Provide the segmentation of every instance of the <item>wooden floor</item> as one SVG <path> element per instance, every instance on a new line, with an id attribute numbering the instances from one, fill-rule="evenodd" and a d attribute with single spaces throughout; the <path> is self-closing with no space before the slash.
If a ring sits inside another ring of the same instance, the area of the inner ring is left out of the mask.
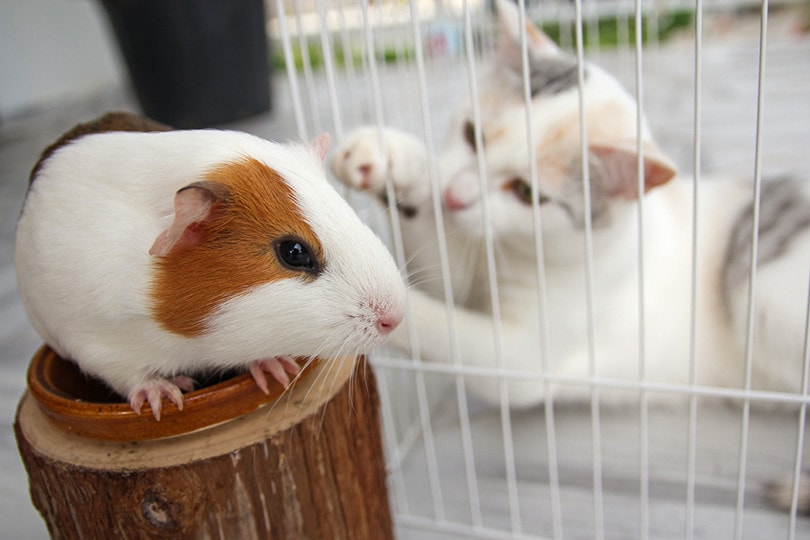
<path id="1" fill-rule="evenodd" d="M 686 525 L 692 523 L 692 538 L 710 539 L 731 538 L 735 529 L 742 415 L 739 404 L 700 401 L 695 444 L 694 507 L 687 505 L 688 409 L 679 407 L 650 410 L 648 443 L 649 497 L 641 497 L 639 409 L 602 409 L 600 419 L 602 503 L 594 505 L 592 417 L 588 406 L 555 409 L 561 526 L 565 538 L 594 538 L 594 519 L 604 520 L 604 539 L 639 538 L 642 518 L 648 522 L 650 538 L 687 538 Z M 510 507 L 500 412 L 472 404 L 471 430 L 480 505 L 471 505 L 454 391 L 446 392 L 451 380 L 426 373 L 435 461 L 428 451 L 417 415 L 413 373 L 384 368 L 379 370 L 389 409 L 389 462 L 400 539 L 444 539 L 473 537 L 472 515 L 480 510 L 481 524 L 474 530 L 479 537 L 507 538 L 515 523 L 526 536 L 541 537 L 553 535 L 545 414 L 539 409 L 511 414 L 517 486 L 510 496 L 518 503 Z M 40 340 L 28 324 L 17 295 L 13 261 L 14 228 L 30 170 L 42 148 L 75 123 L 111 109 L 136 109 L 126 93 L 113 89 L 105 93 L 61 104 L 0 126 L 0 406 L 1 536 L 20 540 L 47 538 L 47 534 L 28 497 L 27 484 L 11 429 L 16 405 L 25 385 L 25 369 Z M 727 36 L 719 28 L 706 43 L 703 60 L 702 172 L 729 172 L 750 176 L 754 169 L 757 55 L 755 20 L 738 21 Z M 790 22 L 776 18 L 771 24 L 764 106 L 763 169 L 766 174 L 793 173 L 810 179 L 810 39 L 792 34 Z M 660 142 L 686 172 L 691 170 L 693 150 L 693 41 L 687 37 L 644 52 L 644 99 L 652 127 Z M 791 473 L 799 422 L 797 413 L 755 411 L 750 418 L 742 524 L 745 538 L 788 538 L 789 516 L 772 509 L 763 496 L 764 483 Z M 414 81 L 393 67 L 381 72 L 387 123 L 421 133 Z M 281 72 L 274 79 L 275 112 L 230 126 L 275 139 L 297 138 L 288 85 Z M 437 137 L 456 94 L 467 85 L 463 64 L 435 62 L 428 66 L 434 126 Z M 313 96 L 303 95 L 311 134 L 324 128 L 338 134 L 321 75 L 317 75 Z M 369 120 L 370 89 L 341 80 L 337 91 L 347 95 L 341 129 Z M 597 60 L 632 86 L 632 53 L 603 54 Z M 810 538 L 810 518 L 798 518 L 795 538 Z M 805 451 L 805 462 L 810 464 L 810 451 Z"/>

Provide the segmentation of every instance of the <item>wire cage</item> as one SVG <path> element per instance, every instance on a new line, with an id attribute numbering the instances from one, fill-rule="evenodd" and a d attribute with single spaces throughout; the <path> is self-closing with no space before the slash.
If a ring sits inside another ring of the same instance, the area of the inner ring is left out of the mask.
<path id="1" fill-rule="evenodd" d="M 693 376 L 687 384 L 657 384 L 643 378 L 619 382 L 592 375 L 563 381 L 586 389 L 586 399 L 558 404 L 549 392 L 541 404 L 525 409 L 510 408 L 505 398 L 489 406 L 465 390 L 470 378 L 489 378 L 496 389 L 504 381 L 528 377 L 540 386 L 558 382 L 553 373 L 512 371 L 495 363 L 489 371 L 466 365 L 463 357 L 432 364 L 401 350 L 387 348 L 372 356 L 380 380 L 391 497 L 399 538 L 810 538 L 810 520 L 797 510 L 800 471 L 810 457 L 804 441 L 808 398 L 806 349 L 796 393 L 702 385 Z M 518 1 L 519 15 L 533 22 L 578 59 L 598 64 L 617 77 L 644 111 L 654 136 L 683 174 L 699 180 L 718 173 L 739 175 L 749 181 L 754 198 L 761 178 L 786 173 L 810 179 L 805 147 L 810 139 L 810 47 L 807 4 L 799 1 L 562 0 Z M 451 115 L 459 101 L 475 95 L 479 65 L 497 47 L 492 0 L 325 0 L 297 1 L 269 0 L 274 63 L 284 76 L 277 81 L 277 115 L 305 139 L 327 130 L 338 144 L 359 125 L 392 126 L 411 133 L 426 145 L 429 164 L 436 164 Z M 387 213 L 376 198 L 348 190 L 345 196 L 390 245 L 404 267 L 397 212 Z M 767 497 L 767 485 L 784 480 L 789 487 L 789 509 L 775 508 Z M 635 396 L 618 406 L 602 395 L 603 391 L 618 387 Z M 682 358 L 693 369 L 701 358 Z M 692 312 L 692 336 L 700 330 Z M 688 261 L 680 271 L 693 273 Z M 593 346 L 594 363 L 601 353 Z"/>

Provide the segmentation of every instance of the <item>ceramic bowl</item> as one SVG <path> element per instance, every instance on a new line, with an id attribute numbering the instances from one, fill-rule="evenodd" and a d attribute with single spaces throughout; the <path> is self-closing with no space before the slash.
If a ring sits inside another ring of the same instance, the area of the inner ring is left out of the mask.
<path id="1" fill-rule="evenodd" d="M 75 363 L 61 358 L 45 344 L 34 356 L 28 371 L 28 389 L 44 412 L 59 428 L 78 435 L 97 439 L 127 441 L 148 440 L 176 436 L 206 428 L 241 416 L 277 399 L 284 391 L 282 385 L 268 378 L 270 393 L 265 395 L 258 387 L 249 373 L 236 374 L 204 383 L 200 389 L 184 394 L 183 411 L 164 398 L 160 420 L 156 421 L 147 402 L 140 415 L 136 414 L 124 400 L 109 390 L 102 382 L 84 375 Z M 311 364 L 299 377 L 305 377 L 311 368 Z"/>

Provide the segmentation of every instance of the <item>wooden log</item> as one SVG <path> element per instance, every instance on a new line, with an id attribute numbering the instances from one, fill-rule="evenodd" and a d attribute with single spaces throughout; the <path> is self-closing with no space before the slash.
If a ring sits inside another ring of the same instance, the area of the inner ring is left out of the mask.
<path id="1" fill-rule="evenodd" d="M 121 442 L 85 437 L 57 428 L 29 392 L 22 397 L 15 423 L 15 435 L 29 478 L 32 501 L 43 517 L 54 539 L 166 538 L 211 539 L 393 539 L 381 439 L 378 396 L 373 371 L 364 360 L 339 362 L 322 362 L 275 403 L 214 426 L 179 436 L 154 440 Z"/>

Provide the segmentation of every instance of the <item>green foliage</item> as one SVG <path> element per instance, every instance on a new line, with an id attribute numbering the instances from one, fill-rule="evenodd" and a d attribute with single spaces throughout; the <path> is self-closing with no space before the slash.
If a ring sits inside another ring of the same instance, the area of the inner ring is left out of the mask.
<path id="1" fill-rule="evenodd" d="M 597 20 L 598 40 L 598 45 L 603 48 L 615 47 L 620 44 L 620 39 L 622 35 L 620 31 L 622 23 L 627 25 L 625 35 L 631 44 L 636 41 L 636 27 L 634 17 L 631 16 L 624 20 L 612 16 Z M 680 10 L 671 12 L 662 16 L 658 20 L 658 40 L 665 41 L 671 34 L 677 30 L 693 26 L 693 11 Z M 541 25 L 542 30 L 558 44 L 563 31 L 563 24 L 555 22 L 550 22 Z M 642 35 L 642 44 L 648 43 L 650 39 L 649 32 L 649 16 L 643 16 L 641 25 Z M 583 44 L 586 48 L 592 45 L 592 39 L 589 39 L 593 26 L 585 22 L 582 29 L 583 33 Z M 575 36 L 575 22 L 571 22 L 567 30 L 570 36 Z"/>
<path id="2" fill-rule="evenodd" d="M 606 48 L 617 46 L 621 37 L 620 24 L 627 24 L 626 35 L 632 44 L 636 41 L 635 21 L 632 16 L 623 21 L 613 15 L 597 21 L 599 46 Z M 674 32 L 680 29 L 692 27 L 694 23 L 693 11 L 680 10 L 661 15 L 658 20 L 658 40 L 664 41 Z M 414 56 L 414 51 L 411 47 L 403 50 L 393 47 L 389 47 L 375 51 L 378 63 L 393 63 L 412 60 Z M 362 66 L 363 56 L 361 50 L 353 49 L 348 58 L 342 46 L 333 45 L 334 63 L 337 68 L 342 68 L 350 63 L 355 66 Z M 309 65 L 314 69 L 321 69 L 324 64 L 323 50 L 319 42 L 307 42 L 306 49 Z M 550 22 L 541 25 L 542 30 L 558 44 L 564 29 L 562 23 Z M 270 60 L 274 70 L 283 70 L 287 67 L 282 50 L 277 47 L 272 52 Z M 304 51 L 299 44 L 295 43 L 292 50 L 295 66 L 298 71 L 303 70 L 305 59 Z M 649 15 L 642 18 L 642 43 L 649 43 Z M 592 45 L 589 35 L 593 27 L 585 22 L 583 26 L 583 42 L 586 48 Z M 573 36 L 575 31 L 575 23 L 572 22 L 566 30 Z"/>
<path id="3" fill-rule="evenodd" d="M 414 51 L 410 49 L 400 50 L 391 47 L 376 51 L 376 60 L 380 63 L 394 63 L 405 60 L 411 60 L 414 56 Z M 333 63 L 338 68 L 344 68 L 350 61 L 353 66 L 361 66 L 363 62 L 363 53 L 359 50 L 352 50 L 348 60 L 343 47 L 333 47 Z M 323 51 L 319 43 L 308 43 L 306 50 L 310 66 L 316 70 L 322 68 L 324 64 Z M 278 50 L 271 53 L 271 64 L 274 70 L 282 70 L 287 69 L 283 51 Z M 303 70 L 305 58 L 302 48 L 296 44 L 292 51 L 296 70 Z"/>

